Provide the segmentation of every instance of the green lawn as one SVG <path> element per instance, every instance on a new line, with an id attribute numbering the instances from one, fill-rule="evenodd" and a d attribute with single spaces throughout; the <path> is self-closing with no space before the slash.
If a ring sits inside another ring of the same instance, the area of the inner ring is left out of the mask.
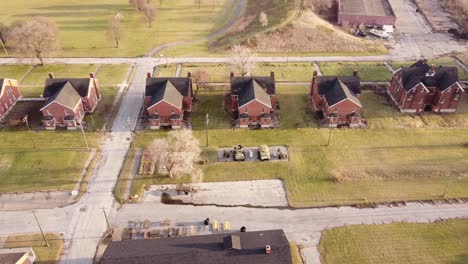
<path id="1" fill-rule="evenodd" d="M 8 78 L 15 79 L 19 81 L 21 80 L 21 79 L 32 66 L 26 65 L 0 65 L 0 78 Z"/>
<path id="2" fill-rule="evenodd" d="M 232 67 L 226 64 L 216 63 L 212 64 L 183 64 L 182 69 L 181 76 L 186 76 L 188 72 L 189 72 L 193 73 L 199 70 L 204 71 L 208 73 L 208 81 L 211 82 L 229 82 L 230 78 L 230 72 L 232 71 Z"/>
<path id="3" fill-rule="evenodd" d="M 293 264 L 303 264 L 303 263 L 300 252 L 298 247 L 294 242 L 290 242 L 290 246 Z"/>
<path id="4" fill-rule="evenodd" d="M 468 254 L 467 250 L 468 240 L 468 221 L 459 219 L 433 223 L 399 223 L 379 225 L 357 225 L 334 228 L 324 231 L 319 247 L 323 264 L 340 264 L 344 263 L 355 264 L 395 264 L 399 263 L 414 264 L 424 263 L 443 264 L 457 264 L 468 263 Z"/>
<path id="5" fill-rule="evenodd" d="M 39 86 L 44 85 L 45 81 L 48 77 L 48 73 L 51 72 L 53 73 L 55 78 L 89 78 L 89 72 L 95 72 L 97 68 L 97 65 L 91 64 L 74 64 L 70 65 L 56 64 L 50 64 L 52 65 L 39 66 L 34 69 L 23 82 L 22 84 L 27 85 L 35 85 Z"/>
<path id="6" fill-rule="evenodd" d="M 67 57 L 73 56 L 84 57 L 131 57 L 140 56 L 148 52 L 154 47 L 162 44 L 176 41 L 197 39 L 207 35 L 222 25 L 228 16 L 224 11 L 227 0 L 201 1 L 200 9 L 194 0 L 162 1 L 151 1 L 158 10 L 156 20 L 151 28 L 142 19 L 138 12 L 124 0 L 102 0 L 97 2 L 93 0 L 70 1 L 60 0 L 39 1 L 19 0 L 17 1 L 3 1 L 0 5 L 0 22 L 8 24 L 16 20 L 20 20 L 39 15 L 48 17 L 56 21 L 60 29 L 60 40 L 61 50 L 51 55 Z M 114 44 L 106 38 L 107 21 L 117 13 L 123 14 L 124 38 L 120 48 L 114 48 Z M 191 54 L 193 50 L 188 48 L 184 54 Z"/>
<path id="7" fill-rule="evenodd" d="M 44 86 L 36 85 L 38 86 L 21 86 L 20 84 L 20 88 L 22 96 L 25 97 L 31 98 L 34 97 L 39 97 L 43 94 Z"/>
<path id="8" fill-rule="evenodd" d="M 32 247 L 34 252 L 37 257 L 35 263 L 42 264 L 56 264 L 60 257 L 64 242 L 62 236 L 54 234 L 46 234 L 46 237 L 49 243 L 49 247 L 46 247 L 43 238 L 41 234 L 35 234 L 33 235 L 21 235 L 9 236 L 5 244 L 5 248 L 17 248 Z"/>
<path id="9" fill-rule="evenodd" d="M 319 63 L 319 66 L 322 72 L 325 76 L 351 76 L 354 70 L 359 71 L 359 76 L 361 77 L 361 81 L 390 81 L 392 77 L 392 73 L 387 69 L 383 63 L 377 62 L 328 62 L 326 63 Z"/>
<path id="10" fill-rule="evenodd" d="M 130 65 L 124 64 L 109 64 L 107 65 L 103 65 L 98 73 L 97 78 L 99 82 L 100 85 L 113 85 L 120 84 L 124 81 L 127 74 L 130 69 Z"/>
<path id="11" fill-rule="evenodd" d="M 278 91 L 283 116 L 280 129 L 255 130 L 231 129 L 228 115 L 223 112 L 222 100 L 227 88 L 221 87 L 201 90 L 194 112 L 193 127 L 195 136 L 199 138 L 201 144 L 205 145 L 204 116 L 206 112 L 210 113 L 209 148 L 204 149 L 203 157 L 210 161 L 208 165 L 203 166 L 205 181 L 220 181 L 266 179 L 279 178 L 284 180 L 290 204 L 297 207 L 310 206 L 336 205 L 401 200 L 440 199 L 451 174 L 456 178 L 449 191 L 448 197 L 468 197 L 468 160 L 464 157 L 468 155 L 468 134 L 465 129 L 427 128 L 419 117 L 413 122 L 412 118 L 399 113 L 388 105 L 375 114 L 368 117 L 371 124 L 375 124 L 373 129 L 363 130 L 352 129 L 332 131 L 331 146 L 326 146 L 329 134 L 328 129 L 317 129 L 314 114 L 306 108 L 306 87 L 279 86 Z M 216 163 L 215 149 L 222 146 L 233 146 L 238 144 L 253 146 L 261 144 L 276 145 L 288 145 L 290 153 L 290 162 L 272 163 Z M 145 184 L 170 183 L 168 178 L 138 176 L 132 187 L 132 193 L 140 193 Z M 138 147 L 145 147 L 155 138 L 165 135 L 166 131 L 139 131 L 136 141 Z M 378 108 L 380 98 L 370 93 L 364 93 L 363 100 L 374 103 L 373 108 Z M 403 127 L 418 127 L 414 124 L 422 124 L 424 128 L 407 129 Z"/>
<path id="12" fill-rule="evenodd" d="M 102 93 L 102 98 L 98 104 L 93 114 L 87 114 L 85 117 L 85 121 L 89 123 L 88 131 L 93 131 L 102 129 L 104 124 L 108 122 L 112 114 L 111 109 L 112 111 L 112 106 L 119 90 L 119 87 L 104 87 L 100 87 L 101 95 Z M 106 127 L 111 127 L 109 123 Z M 114 109 L 114 111 L 118 111 L 118 109 Z"/>
<path id="13" fill-rule="evenodd" d="M 156 76 L 159 77 L 175 77 L 176 72 L 177 68 L 177 65 L 173 65 L 171 64 L 169 65 L 163 65 L 159 66 L 157 72 Z M 187 74 L 183 75 L 181 76 L 187 76 L 185 75 Z"/>
<path id="14" fill-rule="evenodd" d="M 70 190 L 74 189 L 77 182 L 80 178 L 85 163 L 89 156 L 88 152 L 77 151 L 55 150 L 54 151 L 46 150 L 35 151 L 25 150 L 26 151 L 4 152 L 0 152 L 0 193 L 5 192 L 24 192 L 41 191 L 54 189 L 61 190 Z"/>

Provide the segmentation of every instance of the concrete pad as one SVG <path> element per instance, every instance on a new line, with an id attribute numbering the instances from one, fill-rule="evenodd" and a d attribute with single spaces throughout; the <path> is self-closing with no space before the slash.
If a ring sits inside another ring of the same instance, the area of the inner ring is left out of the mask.
<path id="1" fill-rule="evenodd" d="M 278 161 L 287 161 L 289 160 L 289 155 L 288 148 L 285 146 L 270 146 L 269 148 L 271 159 L 267 162 Z M 222 148 L 218 150 L 218 161 L 221 162 L 238 162 L 234 160 L 233 148 Z M 260 161 L 259 158 L 259 147 L 244 147 L 245 153 L 245 161 Z M 280 152 L 287 155 L 288 158 L 280 160 L 279 158 L 279 154 Z M 224 157 L 225 152 L 229 153 L 229 157 Z"/>
<path id="2" fill-rule="evenodd" d="M 176 185 L 152 185 L 149 190 L 144 192 L 143 202 L 148 203 L 160 203 L 162 194 L 165 193 L 169 194 L 172 199 L 181 201 L 184 203 L 200 205 L 215 205 L 234 206 L 244 205 L 266 207 L 281 207 L 288 206 L 287 198 L 282 180 L 259 180 L 257 181 L 219 182 L 199 183 L 192 185 L 195 191 L 186 195 L 182 193 L 179 194 L 176 190 Z"/>

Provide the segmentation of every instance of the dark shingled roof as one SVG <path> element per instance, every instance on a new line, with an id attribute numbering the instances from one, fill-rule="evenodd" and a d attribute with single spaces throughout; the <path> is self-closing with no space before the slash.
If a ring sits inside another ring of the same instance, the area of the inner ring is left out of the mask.
<path id="1" fill-rule="evenodd" d="M 45 83 L 45 87 L 43 93 L 43 97 L 50 97 L 54 95 L 55 94 L 69 82 L 72 86 L 78 93 L 81 97 L 85 97 L 88 95 L 91 78 L 48 78 Z"/>
<path id="2" fill-rule="evenodd" d="M 151 96 L 150 106 L 152 106 L 162 101 L 166 102 L 180 109 L 182 108 L 183 102 L 183 97 L 179 90 L 169 81 L 167 80 L 158 85 L 153 89 L 153 93 Z"/>
<path id="3" fill-rule="evenodd" d="M 436 87 L 440 90 L 443 91 L 458 81 L 458 69 L 455 67 L 433 67 L 427 64 L 427 61 L 420 60 L 408 68 L 403 67 L 401 68 L 402 74 L 402 83 L 405 90 L 408 91 L 415 87 L 418 84 L 422 82 L 426 87 Z"/>
<path id="4" fill-rule="evenodd" d="M 231 95 L 235 95 L 238 96 L 239 106 L 242 106 L 251 101 L 255 99 L 268 106 L 271 107 L 271 100 L 270 95 L 274 95 L 276 90 L 275 81 L 273 77 L 232 77 L 231 80 Z"/>
<path id="5" fill-rule="evenodd" d="M 165 238 L 157 239 L 129 240 L 110 243 L 101 260 L 101 264 L 201 264 L 292 264 L 292 260 L 289 243 L 283 231 L 281 230 L 272 230 L 270 231 L 262 231 L 239 233 L 234 234 L 240 238 L 242 246 L 242 250 L 225 250 L 223 242 L 225 237 L 231 236 L 231 234 L 221 234 Z M 270 254 L 265 253 L 265 245 L 271 245 L 272 250 Z"/>
<path id="6" fill-rule="evenodd" d="M 0 94 L 2 90 L 3 89 L 3 85 L 4 79 L 0 79 Z"/>
<path id="7" fill-rule="evenodd" d="M 147 78 L 146 81 L 145 96 L 153 96 L 157 90 L 159 90 L 161 86 L 166 86 L 167 82 L 169 82 L 179 91 L 182 96 L 190 96 L 190 78 L 186 77 L 182 77 L 178 78 Z"/>
<path id="8" fill-rule="evenodd" d="M 0 254 L 0 263 L 3 264 L 16 264 L 26 253 L 22 252 L 24 253 L 10 253 Z"/>
<path id="9" fill-rule="evenodd" d="M 360 78 L 357 76 L 318 76 L 317 78 L 318 92 L 320 95 L 324 95 L 327 101 L 329 106 L 331 106 L 347 98 L 348 99 L 361 106 L 360 100 L 354 95 L 361 94 L 360 82 Z"/>
<path id="10" fill-rule="evenodd" d="M 71 109 L 74 109 L 77 104 L 81 99 L 80 95 L 77 92 L 70 82 L 67 82 L 60 90 L 48 98 L 48 99 L 44 105 L 41 109 L 41 110 L 53 102 L 56 102 L 62 105 Z"/>

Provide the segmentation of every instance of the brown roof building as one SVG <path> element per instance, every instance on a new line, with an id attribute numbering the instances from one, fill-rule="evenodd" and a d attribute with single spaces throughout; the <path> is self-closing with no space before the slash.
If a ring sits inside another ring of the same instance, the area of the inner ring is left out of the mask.
<path id="1" fill-rule="evenodd" d="M 369 25 L 377 25 L 381 26 L 388 25 L 395 26 L 396 22 L 396 17 L 392 8 L 388 0 L 338 0 L 338 24 L 343 25 L 362 25 L 360 24 Z"/>
<path id="2" fill-rule="evenodd" d="M 109 245 L 101 259 L 101 264 L 180 264 L 284 264 L 292 264 L 292 258 L 289 243 L 282 229 L 269 231 L 262 231 L 226 234 L 221 234 L 194 236 L 178 237 L 155 239 L 131 240 L 112 242 Z"/>

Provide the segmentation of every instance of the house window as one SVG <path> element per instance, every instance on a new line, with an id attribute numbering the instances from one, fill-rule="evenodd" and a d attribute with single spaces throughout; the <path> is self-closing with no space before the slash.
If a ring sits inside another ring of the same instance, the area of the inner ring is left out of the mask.
<path id="1" fill-rule="evenodd" d="M 248 109 L 246 107 L 244 110 L 245 113 L 248 113 Z"/>
<path id="2" fill-rule="evenodd" d="M 66 110 L 64 110 L 64 115 L 67 116 L 68 115 L 68 111 Z"/>
<path id="3" fill-rule="evenodd" d="M 52 115 L 50 111 L 48 109 L 47 111 L 47 115 L 51 116 Z"/>
<path id="4" fill-rule="evenodd" d="M 265 113 L 265 110 L 262 106 L 262 113 Z"/>
<path id="5" fill-rule="evenodd" d="M 156 108 L 154 111 L 154 114 L 158 114 L 158 112 Z"/>
<path id="6" fill-rule="evenodd" d="M 175 114 L 175 110 L 173 109 L 171 109 L 171 114 Z"/>

